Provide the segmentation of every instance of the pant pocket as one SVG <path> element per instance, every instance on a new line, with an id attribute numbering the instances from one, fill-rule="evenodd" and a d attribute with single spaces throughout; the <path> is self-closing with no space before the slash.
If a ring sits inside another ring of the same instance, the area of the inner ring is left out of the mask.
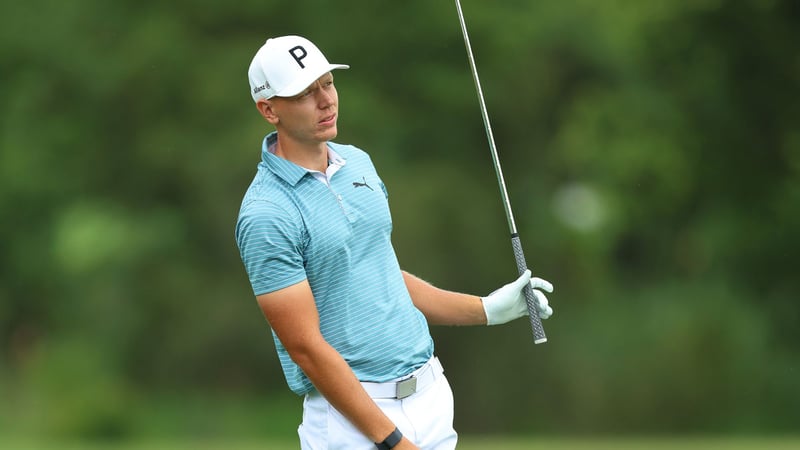
<path id="1" fill-rule="evenodd" d="M 350 421 L 330 404 L 327 411 L 327 441 L 329 450 L 374 450 L 375 446 L 373 442 L 360 432 Z"/>

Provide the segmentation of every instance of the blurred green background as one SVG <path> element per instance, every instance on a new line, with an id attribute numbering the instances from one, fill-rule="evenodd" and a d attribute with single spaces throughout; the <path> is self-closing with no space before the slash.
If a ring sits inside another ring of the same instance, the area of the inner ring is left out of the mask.
<path id="1" fill-rule="evenodd" d="M 254 109 L 245 74 L 252 55 L 269 35 L 301 34 L 316 42 L 332 61 L 352 65 L 335 76 L 340 97 L 339 140 L 369 151 L 390 193 L 396 250 L 403 267 L 439 286 L 483 295 L 516 277 L 508 231 L 453 1 L 58 1 L 32 0 L 0 5 L 0 431 L 0 437 L 73 439 L 280 438 L 292 443 L 302 406 L 285 385 L 266 323 L 256 305 L 232 236 L 238 207 L 258 163 L 261 139 L 270 129 Z M 462 1 L 516 220 L 531 268 L 557 286 L 550 298 L 557 314 L 545 324 L 550 342 L 535 347 L 524 319 L 503 327 L 433 328 L 436 346 L 456 395 L 456 426 L 463 434 L 556 436 L 709 434 L 762 435 L 796 433 L 800 417 L 800 278 L 796 268 L 800 247 L 800 3 L 788 0 L 555 1 Z"/>

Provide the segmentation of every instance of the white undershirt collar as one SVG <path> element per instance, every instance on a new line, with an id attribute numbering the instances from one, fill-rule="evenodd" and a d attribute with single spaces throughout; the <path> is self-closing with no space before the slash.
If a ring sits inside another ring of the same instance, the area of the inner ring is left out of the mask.
<path id="1" fill-rule="evenodd" d="M 324 173 L 319 171 L 302 167 L 315 178 L 327 186 L 331 186 L 329 181 L 335 173 L 345 165 L 346 160 L 337 153 L 329 146 L 327 146 L 328 154 L 328 165 Z M 267 150 L 274 155 L 276 151 L 276 144 L 272 144 Z"/>

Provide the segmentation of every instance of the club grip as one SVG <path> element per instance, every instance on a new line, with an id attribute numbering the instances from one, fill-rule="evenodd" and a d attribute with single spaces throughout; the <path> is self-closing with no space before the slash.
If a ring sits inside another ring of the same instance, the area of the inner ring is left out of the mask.
<path id="1" fill-rule="evenodd" d="M 535 297 L 529 282 L 524 289 L 529 316 L 534 338 L 534 343 L 538 344 L 546 342 L 547 340 L 541 320 L 538 314 Z M 515 233 L 511 237 L 512 245 L 516 263 L 520 275 L 527 269 L 527 265 L 520 240 L 519 235 Z"/>

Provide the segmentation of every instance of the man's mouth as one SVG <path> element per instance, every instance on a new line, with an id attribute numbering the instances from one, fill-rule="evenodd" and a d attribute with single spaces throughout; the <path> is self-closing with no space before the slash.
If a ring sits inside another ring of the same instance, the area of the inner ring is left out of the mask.
<path id="1" fill-rule="evenodd" d="M 324 125 L 329 125 L 334 123 L 336 119 L 336 114 L 332 114 L 332 115 L 325 117 L 321 120 L 320 119 L 319 124 Z"/>

